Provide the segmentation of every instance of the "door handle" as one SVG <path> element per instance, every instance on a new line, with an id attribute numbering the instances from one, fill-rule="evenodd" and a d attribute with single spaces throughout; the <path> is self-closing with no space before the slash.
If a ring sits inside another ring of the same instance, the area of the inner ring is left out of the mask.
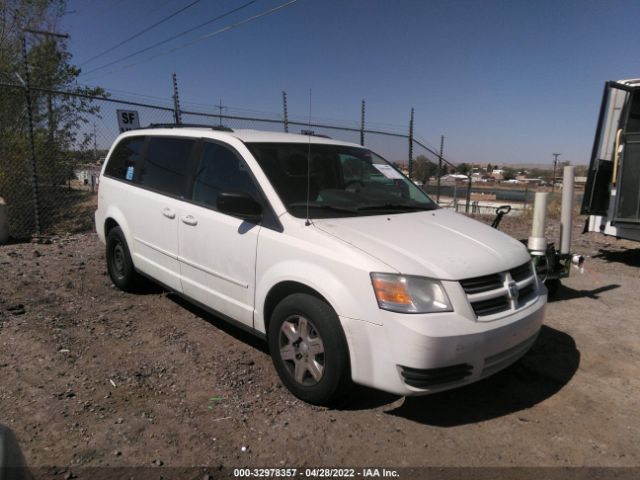
<path id="1" fill-rule="evenodd" d="M 619 160 L 620 152 L 620 148 L 621 138 L 623 133 L 623 129 L 619 129 L 616 133 L 615 139 L 614 154 L 614 158 L 612 174 L 612 179 L 611 181 L 612 185 L 615 185 L 617 181 L 617 175 Z"/>
<path id="2" fill-rule="evenodd" d="M 166 217 L 170 219 L 174 219 L 176 215 L 174 211 L 171 209 L 167 207 L 162 210 L 162 214 Z"/>
<path id="3" fill-rule="evenodd" d="M 193 226 L 197 225 L 197 220 L 194 216 L 190 215 L 186 215 L 181 217 L 182 222 L 188 225 Z"/>

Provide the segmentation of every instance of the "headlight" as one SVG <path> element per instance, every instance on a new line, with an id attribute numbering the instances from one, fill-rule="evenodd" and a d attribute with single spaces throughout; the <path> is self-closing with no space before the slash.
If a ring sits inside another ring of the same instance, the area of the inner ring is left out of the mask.
<path id="1" fill-rule="evenodd" d="M 379 308 L 400 313 L 427 313 L 453 311 L 451 304 L 440 282 L 423 277 L 382 273 L 371 273 L 372 282 Z"/>

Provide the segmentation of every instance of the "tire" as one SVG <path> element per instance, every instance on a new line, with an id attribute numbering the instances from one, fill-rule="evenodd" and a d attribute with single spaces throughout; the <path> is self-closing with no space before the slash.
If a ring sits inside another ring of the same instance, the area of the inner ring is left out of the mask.
<path id="1" fill-rule="evenodd" d="M 108 271 L 111 279 L 115 286 L 124 291 L 129 292 L 135 292 L 140 286 L 142 282 L 140 276 L 135 270 L 128 246 L 121 228 L 119 227 L 114 227 L 109 232 L 106 239 L 106 258 Z"/>
<path id="2" fill-rule="evenodd" d="M 327 303 L 309 294 L 297 293 L 284 298 L 274 309 L 269 326 L 268 336 L 269 348 L 275 368 L 282 382 L 296 397 L 311 404 L 326 405 L 346 395 L 351 387 L 350 368 L 348 346 L 337 314 Z"/>

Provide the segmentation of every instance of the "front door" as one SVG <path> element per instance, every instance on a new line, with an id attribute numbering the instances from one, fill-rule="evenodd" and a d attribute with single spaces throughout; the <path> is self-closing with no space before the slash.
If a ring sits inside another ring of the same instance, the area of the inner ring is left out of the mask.
<path id="1" fill-rule="evenodd" d="M 256 250 L 260 226 L 216 211 L 217 194 L 222 191 L 248 193 L 256 198 L 257 187 L 241 157 L 227 145 L 205 140 L 194 172 L 189 203 L 184 202 L 179 214 L 179 256 L 183 290 L 185 295 L 223 314 L 248 326 L 253 326 Z"/>

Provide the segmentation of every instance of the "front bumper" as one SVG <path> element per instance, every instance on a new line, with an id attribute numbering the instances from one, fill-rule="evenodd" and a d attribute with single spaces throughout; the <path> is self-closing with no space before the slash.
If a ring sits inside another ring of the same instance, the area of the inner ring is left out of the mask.
<path id="1" fill-rule="evenodd" d="M 505 317 L 491 322 L 472 321 L 467 317 L 454 312 L 423 315 L 410 315 L 385 312 L 383 325 L 376 325 L 369 322 L 340 317 L 349 343 L 352 375 L 354 382 L 399 395 L 422 395 L 450 389 L 480 380 L 505 368 L 521 358 L 534 343 L 543 322 L 547 298 L 545 288 L 541 287 L 540 294 L 535 301 Z"/>

